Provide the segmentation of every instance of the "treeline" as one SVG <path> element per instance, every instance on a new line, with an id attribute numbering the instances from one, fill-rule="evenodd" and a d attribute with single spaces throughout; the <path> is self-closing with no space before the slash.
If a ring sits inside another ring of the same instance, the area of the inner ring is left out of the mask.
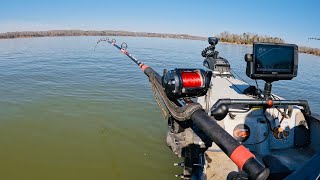
<path id="1" fill-rule="evenodd" d="M 283 39 L 276 37 L 263 36 L 255 34 L 250 33 L 236 34 L 231 33 L 227 32 L 223 32 L 216 36 L 223 42 L 233 43 L 238 44 L 252 44 L 255 42 L 260 42 L 279 43 L 285 43 L 285 41 Z M 312 48 L 303 46 L 299 46 L 299 52 L 302 53 L 310 54 L 318 56 L 320 56 L 320 49 L 316 48 Z M 318 38 L 310 38 L 308 39 L 313 39 L 318 40 Z"/>
<path id="2" fill-rule="evenodd" d="M 255 34 L 250 33 L 236 34 L 230 33 L 225 31 L 225 32 L 220 33 L 217 37 L 223 42 L 226 42 L 240 44 L 252 44 L 255 42 L 261 42 L 278 43 L 284 43 L 284 40 L 280 38 L 276 37 L 263 36 Z"/>
<path id="3" fill-rule="evenodd" d="M 101 31 L 93 31 L 73 30 L 53 30 L 49 31 L 32 31 L 14 32 L 0 33 L 0 39 L 19 38 L 40 37 L 45 37 L 66 36 L 125 36 L 146 37 L 153 37 L 166 38 L 185 39 L 198 40 L 202 40 L 206 39 L 206 38 L 198 36 L 193 36 L 185 34 L 176 34 L 156 33 L 140 32 L 118 31 L 113 31 L 109 30 Z"/>
<path id="4" fill-rule="evenodd" d="M 72 30 L 52 30 L 50 31 L 34 31 L 14 32 L 0 33 L 0 39 L 19 38 L 42 37 L 70 36 L 123 36 L 146 37 L 170 38 L 179 39 L 202 40 L 207 40 L 206 37 L 187 35 L 188 34 L 178 34 L 156 33 L 141 32 L 119 31 L 106 30 L 104 31 L 94 31 Z M 235 34 L 227 32 L 223 32 L 217 35 L 221 42 L 225 42 L 238 44 L 242 44 L 249 45 L 255 42 L 260 42 L 281 43 L 285 43 L 283 39 L 276 37 L 272 37 L 259 35 L 251 33 Z M 320 49 L 316 48 L 305 47 L 301 46 L 303 47 L 299 47 L 299 52 L 304 53 L 320 56 Z M 317 40 L 317 38 L 313 38 Z"/>
<path id="5" fill-rule="evenodd" d="M 310 54 L 318 56 L 320 56 L 320 49 L 316 48 L 312 48 L 303 46 L 299 46 L 299 52 L 302 53 Z"/>

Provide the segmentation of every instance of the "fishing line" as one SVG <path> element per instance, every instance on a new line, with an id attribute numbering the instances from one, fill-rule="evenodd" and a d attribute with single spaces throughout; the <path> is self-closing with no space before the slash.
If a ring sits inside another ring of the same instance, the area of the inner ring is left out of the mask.
<path id="1" fill-rule="evenodd" d="M 243 93 L 243 91 L 241 90 L 233 83 L 227 78 L 225 78 L 228 82 L 232 84 L 239 92 Z"/>
<path id="2" fill-rule="evenodd" d="M 260 92 L 259 86 L 256 79 L 255 80 L 256 86 Z"/>
<path id="3" fill-rule="evenodd" d="M 141 53 L 138 51 L 137 50 L 138 53 L 144 56 L 148 59 L 150 59 L 159 63 L 165 66 L 166 67 L 170 66 L 166 63 L 160 60 L 154 58 L 149 54 Z"/>
<path id="4" fill-rule="evenodd" d="M 246 81 L 241 77 L 230 67 L 230 69 L 238 78 L 239 76 L 239 80 L 240 79 L 246 83 L 251 86 L 251 84 Z"/>
<path id="5" fill-rule="evenodd" d="M 246 81 L 241 77 L 230 67 L 230 70 L 233 72 L 231 73 L 233 77 L 236 77 L 232 74 L 234 74 L 240 79 L 244 82 L 248 84 L 250 86 L 252 85 Z M 242 93 L 244 92 L 240 90 L 235 84 L 228 80 L 235 88 L 236 86 L 236 90 L 237 89 Z"/>
<path id="6" fill-rule="evenodd" d="M 204 83 L 203 80 L 202 76 L 201 76 L 200 72 L 191 72 L 183 71 L 185 72 L 181 72 L 182 83 L 184 88 L 197 88 L 202 87 Z"/>

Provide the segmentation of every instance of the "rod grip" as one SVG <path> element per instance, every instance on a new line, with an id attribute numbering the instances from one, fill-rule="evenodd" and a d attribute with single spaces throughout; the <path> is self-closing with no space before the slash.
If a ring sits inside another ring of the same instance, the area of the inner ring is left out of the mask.
<path id="1" fill-rule="evenodd" d="M 261 163 L 254 158 L 253 157 L 249 159 L 248 159 L 246 163 L 244 164 L 243 169 L 252 179 L 261 180 L 266 180 L 270 173 L 269 169 L 264 167 Z"/>
<path id="2" fill-rule="evenodd" d="M 220 148 L 239 168 L 239 169 L 243 170 L 248 174 L 251 179 L 265 180 L 269 175 L 269 170 L 260 163 L 250 151 L 243 146 L 237 141 L 227 132 L 219 125 L 217 124 L 215 120 L 210 118 L 203 109 L 199 109 L 192 114 L 191 119 L 211 140 L 217 144 Z"/>

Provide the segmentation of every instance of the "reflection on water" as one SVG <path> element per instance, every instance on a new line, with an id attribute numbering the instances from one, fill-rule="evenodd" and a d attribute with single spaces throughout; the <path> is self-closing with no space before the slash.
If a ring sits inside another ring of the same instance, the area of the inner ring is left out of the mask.
<path id="1" fill-rule="evenodd" d="M 175 179 L 173 175 L 180 173 L 180 169 L 171 165 L 179 161 L 165 145 L 166 124 L 153 98 L 152 92 L 147 80 L 138 68 L 124 56 L 108 45 L 102 45 L 93 53 L 93 48 L 98 37 L 61 37 L 57 38 L 44 38 L 1 40 L 0 45 L 0 156 L 0 179 Z M 160 72 L 165 68 L 171 69 L 176 67 L 191 68 L 202 67 L 201 50 L 208 45 L 206 41 L 197 41 L 148 38 L 117 37 L 118 42 L 126 41 L 129 46 L 129 51 L 141 60 Z M 309 100 L 313 112 L 320 111 L 319 80 L 320 58 L 315 56 L 300 54 L 298 77 L 291 81 L 274 82 L 273 91 L 285 98 Z M 245 76 L 245 64 L 243 58 L 244 54 L 251 51 L 251 47 L 226 44 L 219 44 L 217 48 L 222 56 L 229 60 L 234 71 L 250 83 L 255 84 Z"/>

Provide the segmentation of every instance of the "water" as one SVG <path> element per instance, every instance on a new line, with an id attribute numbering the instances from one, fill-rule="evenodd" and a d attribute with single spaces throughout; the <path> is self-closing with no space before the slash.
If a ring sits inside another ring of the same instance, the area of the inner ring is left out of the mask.
<path id="1" fill-rule="evenodd" d="M 0 179 L 30 179 L 35 180 L 52 179 L 176 179 L 172 176 L 181 172 L 178 167 L 173 167 L 172 164 L 179 161 L 165 144 L 166 128 L 166 122 L 153 98 L 152 92 L 148 81 L 136 65 L 112 47 L 105 44 L 100 46 L 94 53 L 93 48 L 98 37 L 60 37 L 58 38 L 43 38 L 0 40 Z M 132 54 L 160 72 L 165 68 L 171 69 L 177 67 L 202 67 L 202 58 L 199 53 L 208 44 L 204 41 L 199 41 L 147 38 L 117 37 L 118 42 L 126 41 Z M 300 54 L 298 77 L 291 81 L 274 82 L 274 92 L 285 98 L 309 100 L 313 112 L 320 112 L 319 81 L 320 58 L 310 55 Z M 234 70 L 244 79 L 253 84 L 245 75 L 245 64 L 243 58 L 244 54 L 251 51 L 251 47 L 225 44 L 219 44 L 218 48 L 220 55 L 228 59 Z"/>

